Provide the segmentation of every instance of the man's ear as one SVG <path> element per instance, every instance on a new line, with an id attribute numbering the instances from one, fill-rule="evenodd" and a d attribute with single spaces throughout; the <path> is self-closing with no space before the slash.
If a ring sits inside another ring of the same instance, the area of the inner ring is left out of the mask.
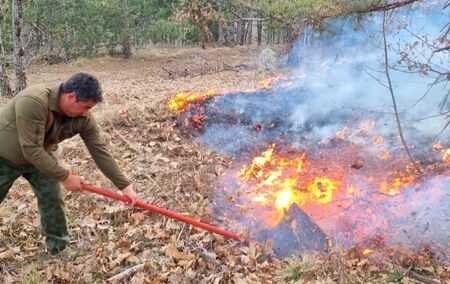
<path id="1" fill-rule="evenodd" d="M 70 92 L 72 93 L 67 93 L 66 95 L 68 99 L 75 99 L 76 101 L 77 96 L 76 98 L 76 93 L 74 92 Z"/>

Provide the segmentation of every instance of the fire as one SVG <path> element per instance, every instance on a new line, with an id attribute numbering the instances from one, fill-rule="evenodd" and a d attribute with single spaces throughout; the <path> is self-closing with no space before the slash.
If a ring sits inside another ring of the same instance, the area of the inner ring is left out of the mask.
<path id="1" fill-rule="evenodd" d="M 336 137 L 342 140 L 344 140 L 349 134 L 350 130 L 346 127 L 336 133 Z"/>
<path id="2" fill-rule="evenodd" d="M 274 78 L 270 78 L 260 81 L 259 84 L 260 86 L 265 89 L 269 89 L 272 88 L 273 84 L 278 80 L 279 80 L 279 77 L 272 77 Z"/>
<path id="3" fill-rule="evenodd" d="M 283 219 L 284 214 L 291 206 L 295 204 L 304 209 L 311 210 L 316 210 L 316 214 L 326 215 L 331 212 L 325 212 L 332 202 L 336 202 L 337 206 L 348 206 L 351 202 L 364 196 L 364 190 L 353 185 L 351 180 L 347 179 L 347 169 L 357 170 L 351 167 L 351 163 L 347 164 L 345 151 L 335 156 L 320 157 L 316 160 L 310 160 L 306 152 L 282 152 L 278 149 L 276 144 L 272 144 L 253 159 L 251 163 L 244 165 L 237 174 L 237 178 L 241 183 L 241 189 L 255 206 L 269 212 L 262 213 L 258 216 L 262 218 L 270 225 L 274 226 Z M 413 185 L 417 180 L 416 176 L 406 169 L 402 171 L 397 171 L 393 177 L 389 178 L 393 173 L 381 172 L 372 176 L 368 176 L 366 181 L 385 195 L 376 198 L 385 198 L 398 195 Z M 448 161 L 450 162 L 450 149 L 446 152 Z M 389 152 L 385 152 L 384 159 L 390 157 Z M 367 123 L 368 127 L 372 127 L 372 123 Z"/>
<path id="4" fill-rule="evenodd" d="M 250 167 L 245 167 L 240 171 L 239 175 L 241 175 L 245 181 L 247 181 L 253 177 L 261 178 L 263 174 L 264 174 L 262 170 L 263 167 L 268 164 L 274 159 L 272 157 L 273 153 L 273 149 L 274 145 L 270 147 L 259 156 L 254 158 L 252 163 Z"/>
<path id="5" fill-rule="evenodd" d="M 332 201 L 333 193 L 337 188 L 339 184 L 335 181 L 329 179 L 323 178 L 317 178 L 316 176 L 313 183 L 308 186 L 309 191 L 310 190 L 312 197 L 311 199 L 316 200 L 320 203 L 324 204 L 328 203 Z"/>
<path id="6" fill-rule="evenodd" d="M 445 151 L 442 159 L 445 164 L 450 164 L 450 148 L 448 149 L 445 150 Z"/>
<path id="7" fill-rule="evenodd" d="M 179 114 L 183 112 L 190 104 L 195 103 L 201 102 L 210 97 L 222 95 L 226 93 L 224 90 L 209 90 L 205 92 L 195 92 L 189 91 L 180 93 L 174 96 L 167 104 L 167 108 L 172 112 Z M 277 81 L 281 80 L 281 76 L 277 76 L 263 80 L 259 82 L 258 87 L 249 88 L 248 90 L 242 91 L 241 90 L 238 92 L 248 93 L 252 93 L 259 89 L 268 89 L 272 88 Z M 288 88 L 293 86 L 295 84 L 291 81 L 282 81 L 279 86 L 283 88 Z"/>
<path id="8" fill-rule="evenodd" d="M 380 145 L 384 140 L 385 139 L 381 136 L 377 136 L 379 137 L 376 137 L 375 142 L 376 145 Z"/>
<path id="9" fill-rule="evenodd" d="M 325 204 L 333 201 L 333 195 L 339 186 L 339 182 L 327 177 L 311 177 L 311 173 L 308 172 L 309 164 L 306 153 L 296 154 L 293 158 L 288 159 L 279 154 L 275 153 L 275 145 L 271 145 L 258 156 L 253 159 L 251 164 L 242 168 L 238 174 L 238 178 L 242 181 L 250 185 L 249 196 L 252 201 L 264 206 L 269 206 L 274 211 L 270 220 L 265 220 L 272 225 L 277 224 L 283 216 L 285 211 L 287 210 L 294 204 L 301 206 L 306 202 L 310 202 L 318 204 Z"/>
<path id="10" fill-rule="evenodd" d="M 286 210 L 295 202 L 297 198 L 293 190 L 293 188 L 295 181 L 293 180 L 288 180 L 285 185 L 284 185 L 282 190 L 279 191 L 274 194 L 275 198 L 275 207 L 276 207 L 278 211 Z"/>
<path id="11" fill-rule="evenodd" d="M 382 192 L 391 196 L 394 196 L 399 194 L 402 188 L 408 187 L 408 186 L 412 185 L 416 177 L 412 176 L 407 176 L 405 177 L 398 177 L 394 178 L 392 182 L 383 181 L 380 186 Z"/>
<path id="12" fill-rule="evenodd" d="M 221 92 L 216 90 L 210 90 L 208 91 L 203 93 L 187 92 L 183 92 L 178 94 L 174 97 L 171 100 L 167 105 L 167 106 L 169 110 L 178 114 L 185 110 L 185 109 L 189 104 L 202 101 L 209 97 L 215 96 L 221 94 Z"/>
<path id="13" fill-rule="evenodd" d="M 432 148 L 434 152 L 437 152 L 443 149 L 443 147 L 441 143 L 439 142 L 435 144 L 432 146 Z"/>
<path id="14" fill-rule="evenodd" d="M 391 158 L 391 153 L 387 151 L 388 152 L 384 152 L 380 158 L 382 160 L 387 160 Z"/>
<path id="15" fill-rule="evenodd" d="M 364 249 L 362 252 L 363 255 L 366 256 L 373 253 L 374 251 L 371 249 Z"/>

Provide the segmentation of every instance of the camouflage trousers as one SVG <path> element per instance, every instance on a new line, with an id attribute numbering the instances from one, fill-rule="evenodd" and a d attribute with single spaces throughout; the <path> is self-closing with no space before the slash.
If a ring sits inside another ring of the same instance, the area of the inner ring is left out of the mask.
<path id="1" fill-rule="evenodd" d="M 47 177 L 33 166 L 23 166 L 14 164 L 0 157 L 0 203 L 3 201 L 16 179 L 22 176 L 29 182 L 37 199 L 40 216 L 41 233 L 46 236 L 46 243 L 48 248 L 52 254 L 56 254 L 64 250 L 69 240 L 67 222 L 64 203 L 62 199 L 60 183 L 57 181 Z"/>

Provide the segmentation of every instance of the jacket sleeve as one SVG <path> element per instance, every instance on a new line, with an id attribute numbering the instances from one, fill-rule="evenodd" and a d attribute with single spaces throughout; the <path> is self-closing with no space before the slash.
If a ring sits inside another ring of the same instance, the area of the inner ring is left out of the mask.
<path id="1" fill-rule="evenodd" d="M 27 97 L 18 98 L 15 106 L 16 120 L 19 143 L 24 157 L 34 166 L 45 175 L 56 180 L 61 181 L 65 180 L 69 174 L 69 171 L 60 166 L 57 160 L 48 153 L 44 148 L 45 128 L 48 112 L 47 108 L 44 103 L 35 98 Z"/>
<path id="2" fill-rule="evenodd" d="M 89 152 L 93 158 L 95 162 L 104 175 L 113 182 L 116 187 L 121 190 L 130 185 L 130 182 L 122 172 L 117 164 L 116 160 L 112 156 L 107 149 L 106 143 L 102 138 L 100 134 L 100 130 L 93 116 L 90 113 L 86 118 L 85 124 L 83 128 L 80 132 L 80 135 L 84 142 Z"/>

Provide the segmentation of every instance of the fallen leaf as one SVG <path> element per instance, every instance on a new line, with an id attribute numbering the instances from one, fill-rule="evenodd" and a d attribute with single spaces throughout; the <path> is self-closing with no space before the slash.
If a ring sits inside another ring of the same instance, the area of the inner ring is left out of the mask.
<path id="1" fill-rule="evenodd" d="M 191 260 L 195 258 L 195 256 L 189 253 L 179 252 L 177 248 L 175 246 L 169 245 L 164 250 L 165 255 L 169 257 L 173 258 L 177 260 Z"/>
<path id="2" fill-rule="evenodd" d="M 138 213 L 134 213 L 130 216 L 133 221 L 133 224 L 136 225 L 140 223 L 144 220 L 146 219 L 146 215 L 140 212 L 136 212 Z"/>
<path id="3" fill-rule="evenodd" d="M 0 253 L 0 259 L 10 259 L 14 257 L 14 254 L 12 250 L 9 249 L 5 251 Z"/>
<path id="4" fill-rule="evenodd" d="M 126 259 L 130 256 L 131 256 L 131 254 L 130 252 L 126 252 L 122 254 L 121 254 L 113 261 L 109 264 L 109 268 L 111 268 L 111 269 L 120 264 Z"/>

